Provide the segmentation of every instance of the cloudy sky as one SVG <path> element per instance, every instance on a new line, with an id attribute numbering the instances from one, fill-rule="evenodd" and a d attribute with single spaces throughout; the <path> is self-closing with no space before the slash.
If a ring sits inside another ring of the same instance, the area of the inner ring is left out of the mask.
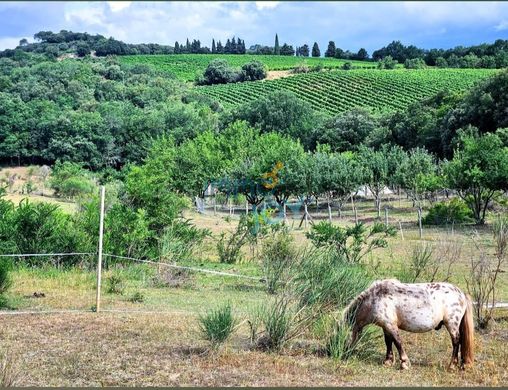
<path id="1" fill-rule="evenodd" d="M 151 2 L 110 1 L 106 2 L 0 2 L 0 49 L 15 47 L 21 38 L 32 40 L 33 34 L 42 30 L 58 31 L 62 29 L 112 36 L 129 43 L 146 43 L 150 42 L 173 45 L 175 40 L 182 42 L 188 37 L 198 39 L 210 47 L 212 36 L 223 41 L 235 35 L 245 40 L 247 47 L 256 43 L 272 45 L 275 33 L 279 34 L 280 43 L 287 42 L 296 46 L 317 41 L 323 50 L 329 40 L 334 40 L 338 47 L 357 51 L 362 46 L 370 52 L 394 40 L 427 48 L 438 47 L 446 48 L 458 45 L 468 45 L 491 42 L 499 38 L 508 39 L 508 2 L 280 2 L 276 1 L 228 2 Z"/>

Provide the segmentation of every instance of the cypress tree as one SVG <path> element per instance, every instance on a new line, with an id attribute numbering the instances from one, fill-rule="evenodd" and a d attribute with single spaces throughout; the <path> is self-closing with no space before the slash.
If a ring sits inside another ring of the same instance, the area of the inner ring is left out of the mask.
<path id="1" fill-rule="evenodd" d="M 217 43 L 216 51 L 218 54 L 222 54 L 224 53 L 224 49 L 222 44 L 220 40 Z"/>
<path id="2" fill-rule="evenodd" d="M 178 41 L 175 41 L 174 50 L 174 54 L 180 54 L 180 49 Z"/>
<path id="3" fill-rule="evenodd" d="M 216 40 L 212 39 L 212 46 L 211 51 L 214 55 L 217 52 L 216 47 L 215 41 Z"/>
<path id="4" fill-rule="evenodd" d="M 312 57 L 320 57 L 320 50 L 318 45 L 317 42 L 314 42 L 312 49 Z"/>
<path id="5" fill-rule="evenodd" d="M 280 55 L 280 49 L 278 35 L 277 33 L 275 37 L 274 54 L 276 55 Z"/>
<path id="6" fill-rule="evenodd" d="M 334 57 L 335 55 L 336 49 L 335 42 L 333 41 L 329 41 L 328 47 L 325 53 L 325 57 Z"/>

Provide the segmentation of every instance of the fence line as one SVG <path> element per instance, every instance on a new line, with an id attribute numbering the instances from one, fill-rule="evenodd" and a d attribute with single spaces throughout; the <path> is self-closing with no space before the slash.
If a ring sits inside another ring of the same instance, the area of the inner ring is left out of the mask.
<path id="1" fill-rule="evenodd" d="M 139 259 L 130 257 L 114 255 L 104 253 L 103 255 L 109 257 L 128 260 L 144 263 L 166 266 L 171 268 L 184 269 L 198 272 L 207 273 L 224 276 L 241 278 L 259 281 L 260 283 L 266 281 L 261 277 L 255 277 L 246 275 L 229 273 L 225 272 L 212 270 L 193 267 L 187 266 L 183 266 L 172 264 L 147 260 Z"/>
<path id="2" fill-rule="evenodd" d="M 88 255 L 95 255 L 98 253 L 82 253 L 79 252 L 75 253 L 53 253 L 33 254 L 0 254 L 0 257 L 38 257 L 57 256 L 67 256 Z"/>

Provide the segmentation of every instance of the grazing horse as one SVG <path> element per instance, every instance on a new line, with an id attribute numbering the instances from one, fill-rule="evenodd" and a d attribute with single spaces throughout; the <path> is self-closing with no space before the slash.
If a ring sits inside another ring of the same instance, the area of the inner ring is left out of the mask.
<path id="1" fill-rule="evenodd" d="M 352 301 L 344 311 L 343 320 L 352 325 L 351 344 L 356 341 L 364 326 L 374 323 L 383 329 L 387 351 L 384 365 L 392 365 L 395 359 L 392 350 L 392 343 L 394 343 L 398 351 L 401 363 L 401 369 L 408 369 L 411 364 L 402 345 L 399 329 L 419 333 L 439 329 L 444 325 L 450 334 L 453 348 L 452 357 L 449 368 L 458 365 L 458 354 L 460 349 L 462 363 L 461 367 L 472 365 L 474 349 L 474 327 L 471 301 L 469 296 L 465 295 L 460 289 L 450 283 L 420 283 L 408 284 L 395 280 L 381 280 L 375 282 Z"/>

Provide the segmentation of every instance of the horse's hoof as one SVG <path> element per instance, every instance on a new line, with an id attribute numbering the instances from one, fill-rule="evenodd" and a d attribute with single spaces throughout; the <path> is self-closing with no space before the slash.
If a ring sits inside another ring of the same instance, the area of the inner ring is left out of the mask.
<path id="1" fill-rule="evenodd" d="M 389 367 L 393 365 L 394 361 L 391 359 L 386 359 L 383 363 L 383 365 Z"/>
<path id="2" fill-rule="evenodd" d="M 401 362 L 401 370 L 408 370 L 410 367 L 410 363 L 408 362 Z"/>

